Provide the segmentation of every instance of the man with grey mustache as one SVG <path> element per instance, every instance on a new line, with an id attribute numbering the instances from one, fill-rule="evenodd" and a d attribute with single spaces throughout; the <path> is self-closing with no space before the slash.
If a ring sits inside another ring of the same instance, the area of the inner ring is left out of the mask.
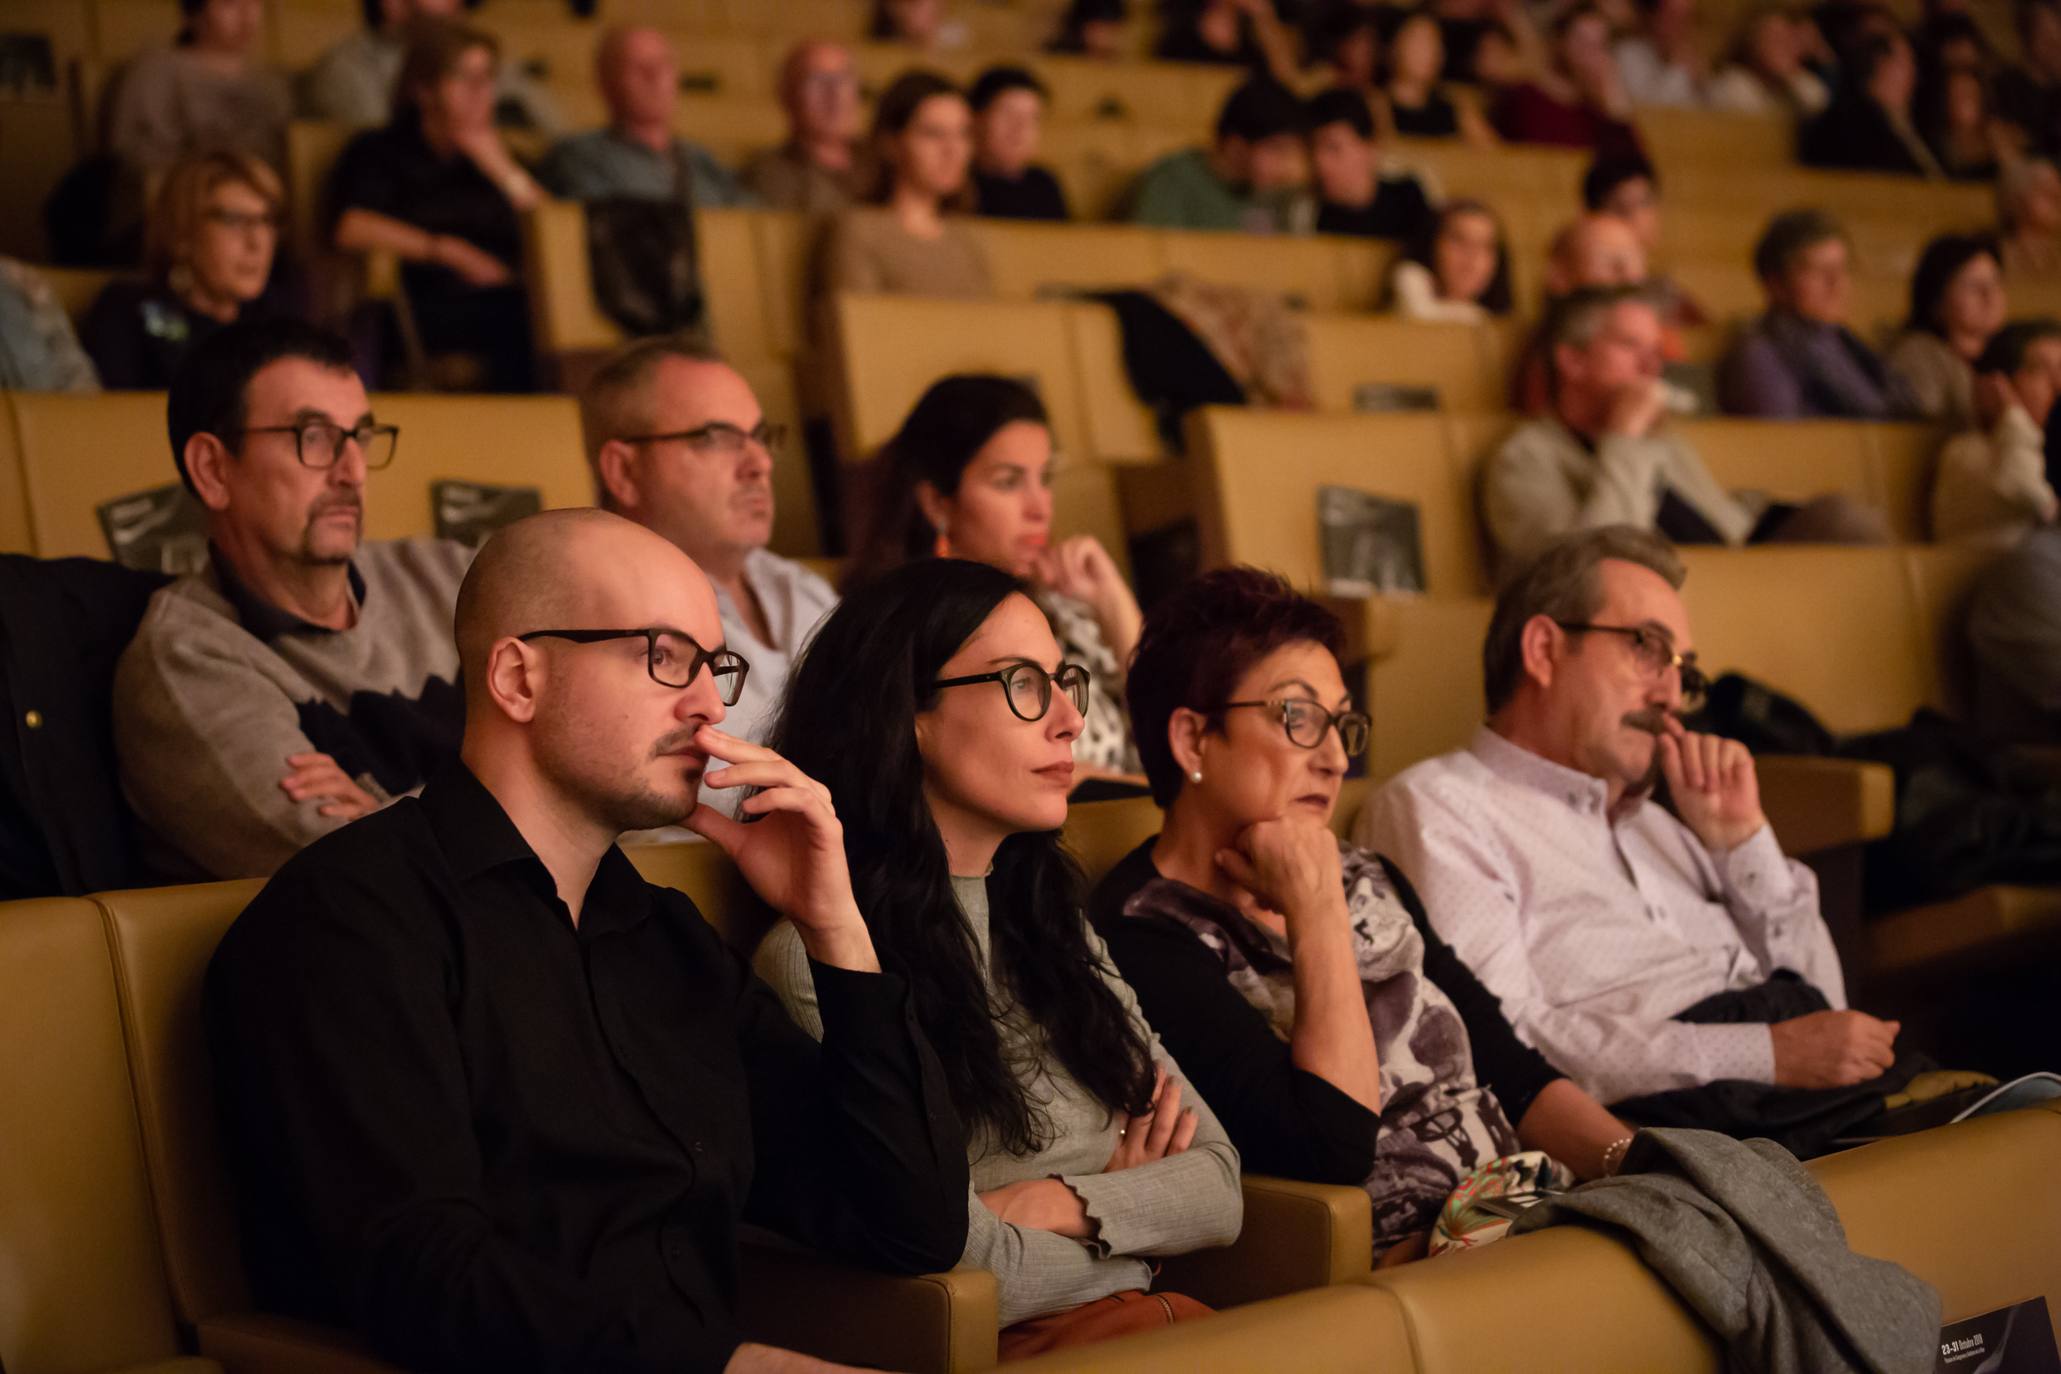
<path id="1" fill-rule="evenodd" d="M 176 378 L 167 405 L 168 432 L 178 477 L 206 511 L 210 562 L 157 592 L 118 667 L 114 687 L 114 735 L 124 790 L 143 822 L 145 860 L 167 878 L 265 876 L 315 838 L 410 792 L 456 752 L 464 719 L 451 617 L 471 550 L 436 539 L 363 542 L 366 479 L 394 460 L 399 432 L 377 422 L 345 341 L 296 320 L 232 325 L 195 348 Z"/>
<path id="2" fill-rule="evenodd" d="M 1697 705 L 1705 686 L 1679 590 L 1686 574 L 1674 551 L 1656 535 L 1619 524 L 1552 542 L 1501 591 L 1482 652 L 1489 719 L 1467 748 L 1408 768 L 1373 796 L 1356 823 L 1355 841 L 1392 857 L 1420 890 L 1431 922 L 1495 995 L 1518 1032 L 1626 1120 L 1771 1136 L 1807 1155 L 1874 1112 L 1920 1065 L 1895 1050 L 1898 1025 L 1846 1007 L 1843 977 L 1809 869 L 1784 857 L 1761 808 L 1754 760 L 1740 743 L 1686 730 L 1679 716 Z M 1649 800 L 1664 781 L 1668 808 Z"/>

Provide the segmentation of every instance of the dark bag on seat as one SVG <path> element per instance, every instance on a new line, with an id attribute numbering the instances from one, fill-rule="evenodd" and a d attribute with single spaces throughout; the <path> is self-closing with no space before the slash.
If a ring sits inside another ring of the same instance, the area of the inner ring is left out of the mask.
<path id="1" fill-rule="evenodd" d="M 704 303 L 699 280 L 695 235 L 691 212 L 684 202 L 612 198 L 587 203 L 587 235 L 591 277 L 596 302 L 607 316 L 633 337 L 700 331 L 704 320 Z"/>

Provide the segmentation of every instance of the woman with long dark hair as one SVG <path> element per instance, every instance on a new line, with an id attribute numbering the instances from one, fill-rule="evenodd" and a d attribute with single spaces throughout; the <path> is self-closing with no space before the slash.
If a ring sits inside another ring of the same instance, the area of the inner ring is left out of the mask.
<path id="1" fill-rule="evenodd" d="M 791 679 L 771 745 L 828 789 L 842 824 L 852 883 L 883 965 L 908 981 L 916 1018 L 940 1056 L 948 1089 L 968 1128 L 973 1178 L 966 1263 L 993 1270 L 999 1280 L 1005 1356 L 1033 1353 L 1055 1340 L 1173 1320 L 1200 1307 L 1167 1294 L 1143 1302 L 1153 1257 L 1228 1243 L 1242 1219 L 1236 1150 L 1151 1032 L 1081 915 L 1082 876 L 1060 842 L 1086 685 L 1080 665 L 1066 663 L 1042 613 L 1016 578 L 979 562 L 943 559 L 902 567 L 852 592 L 820 627 Z M 810 971 L 798 935 L 783 923 L 761 944 L 756 965 L 804 1029 L 821 1031 Z"/>
<path id="2" fill-rule="evenodd" d="M 1261 570 L 1233 568 L 1210 572 L 1156 604 L 1141 642 L 1132 711 L 1165 828 L 1110 871 L 1090 901 L 1096 929 L 1156 1025 L 1187 1060 L 1252 1168 L 1317 1181 L 1364 1186 L 1373 1200 L 1376 1250 L 1400 1260 L 1422 1252 L 1428 1233 L 1464 1180 L 1492 1190 L 1564 1177 L 1561 1163 L 1585 1178 L 1613 1172 L 1633 1132 L 1517 1037 L 1496 1000 L 1430 926 L 1413 888 L 1384 856 L 1338 841 L 1329 825 L 1350 757 L 1365 748 L 1371 725 L 1350 701 L 1338 661 L 1344 632 L 1332 613 Z M 1441 1242 L 1463 1246 L 1487 1238 L 1455 1206 L 1441 1226 Z"/>
<path id="3" fill-rule="evenodd" d="M 1054 451 L 1049 419 L 1037 394 L 1022 382 L 998 376 L 962 373 L 941 379 L 927 390 L 876 458 L 877 498 L 869 530 L 855 557 L 847 585 L 853 587 L 914 560 L 946 555 L 980 561 L 1030 582 L 1068 658 L 1090 670 L 1085 726 L 1074 744 L 1075 762 L 1103 773 L 1137 774 L 1137 761 L 1122 707 L 1124 671 L 1142 619 L 1138 604 L 1112 557 L 1092 534 L 1055 538 L 1052 528 Z"/>
<path id="4" fill-rule="evenodd" d="M 966 96 L 954 82 L 933 72 L 918 70 L 903 74 L 881 96 L 875 110 L 870 149 L 878 170 L 866 204 L 841 212 L 822 243 L 816 286 L 819 293 L 852 291 L 944 296 L 986 296 L 993 290 L 989 265 L 982 247 L 957 221 L 970 204 L 973 116 Z"/>
<path id="5" fill-rule="evenodd" d="M 2009 315 L 2000 250 L 1994 238 L 1985 234 L 1947 234 L 1927 244 L 1912 278 L 1909 314 L 1902 334 L 1883 357 L 1886 368 L 1903 382 L 1912 403 L 1915 417 L 1965 427 L 1976 422 L 1975 363 Z"/>
<path id="6" fill-rule="evenodd" d="M 1481 323 L 1491 317 L 1507 315 L 1513 306 L 1506 234 L 1494 211 L 1482 201 L 1463 199 L 1447 202 L 1398 257 L 1390 272 L 1386 295 L 1386 308 L 1410 320 Z"/>

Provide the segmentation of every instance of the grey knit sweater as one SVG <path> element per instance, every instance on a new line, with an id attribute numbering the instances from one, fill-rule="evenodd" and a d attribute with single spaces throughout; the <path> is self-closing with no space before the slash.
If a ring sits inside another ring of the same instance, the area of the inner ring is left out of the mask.
<path id="1" fill-rule="evenodd" d="M 998 1279 L 1001 1322 L 1006 1325 L 1120 1292 L 1149 1289 L 1152 1275 L 1147 1259 L 1230 1243 L 1243 1223 L 1238 1154 L 1209 1108 L 1144 1023 L 1133 996 L 1091 931 L 1088 936 L 1110 986 L 1147 1036 L 1154 1058 L 1181 1087 L 1183 1104 L 1198 1111 L 1198 1131 L 1186 1153 L 1113 1173 L 1101 1172 L 1118 1144 L 1118 1124 L 1096 1099 L 1038 1045 L 1036 1030 L 1012 1010 L 1000 1013 L 1004 1052 L 1052 1121 L 1053 1142 L 1034 1156 L 1011 1156 L 978 1139 L 970 1142 L 969 1232 L 962 1265 L 990 1269 Z M 976 1195 L 1023 1179 L 1060 1178 L 1082 1197 L 1096 1235 L 1088 1242 L 1004 1223 Z M 805 952 L 794 926 L 784 921 L 770 932 L 758 951 L 756 966 L 803 1029 L 820 1038 L 822 1029 Z M 954 892 L 973 932 L 983 968 L 992 968 L 986 879 L 954 877 Z M 989 978 L 991 1006 L 1002 1001 Z"/>
<path id="2" fill-rule="evenodd" d="M 300 848 L 341 823 L 318 813 L 326 801 L 294 801 L 280 788 L 290 754 L 325 752 L 381 804 L 420 787 L 440 763 L 455 755 L 464 723 L 452 613 L 471 550 L 447 541 L 405 540 L 363 545 L 351 562 L 351 588 L 358 605 L 358 621 L 344 632 L 315 627 L 260 601 L 239 585 L 218 555 L 209 568 L 159 590 L 118 666 L 114 687 L 114 733 L 124 791 L 149 830 L 144 845 L 156 865 L 169 871 L 224 878 L 268 875 Z"/>

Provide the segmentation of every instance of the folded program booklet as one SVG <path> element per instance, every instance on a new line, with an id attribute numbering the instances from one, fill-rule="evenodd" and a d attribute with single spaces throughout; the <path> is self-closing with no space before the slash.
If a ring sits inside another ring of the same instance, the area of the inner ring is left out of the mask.
<path id="1" fill-rule="evenodd" d="M 2002 1084 L 1973 1086 L 1883 1113 L 1858 1124 L 1853 1130 L 1835 1140 L 1834 1145 L 1850 1146 L 1915 1132 L 2030 1105 L 2061 1097 L 2061 1075 L 2037 1071 Z"/>

